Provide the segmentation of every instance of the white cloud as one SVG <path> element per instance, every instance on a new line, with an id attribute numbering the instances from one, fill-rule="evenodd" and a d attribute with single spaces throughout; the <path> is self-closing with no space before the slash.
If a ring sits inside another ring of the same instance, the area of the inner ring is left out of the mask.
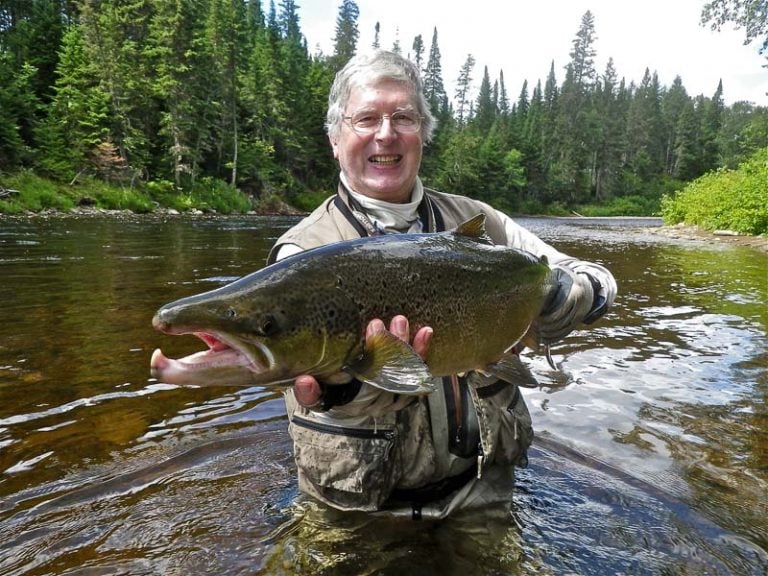
<path id="1" fill-rule="evenodd" d="M 421 34 L 428 50 L 431 43 L 433 28 L 437 28 L 443 75 L 450 97 L 461 66 L 470 52 L 475 57 L 474 84 L 478 87 L 486 65 L 493 82 L 502 69 L 510 99 L 517 99 L 524 80 L 528 81 L 530 91 L 539 79 L 544 82 L 553 60 L 558 84 L 562 83 L 572 44 L 584 13 L 589 10 L 594 14 L 596 37 L 596 69 L 601 74 L 609 57 L 613 57 L 618 76 L 640 83 L 646 68 L 657 72 L 662 85 L 669 86 L 678 74 L 689 94 L 711 96 L 722 78 L 726 104 L 743 99 L 768 106 L 768 70 L 761 67 L 768 62 L 758 52 L 757 42 L 743 46 L 744 31 L 728 28 L 718 33 L 701 26 L 699 20 L 704 0 L 542 0 L 533 3 L 510 0 L 475 0 L 453 4 L 442 0 L 390 0 L 386 3 L 375 0 L 356 0 L 360 11 L 358 26 L 360 33 L 358 48 L 363 51 L 372 45 L 376 21 L 380 23 L 382 48 L 391 48 L 397 33 L 403 53 L 409 53 L 414 36 Z M 341 0 L 299 0 L 301 25 L 312 53 L 319 47 L 327 54 L 332 53 L 336 18 Z"/>

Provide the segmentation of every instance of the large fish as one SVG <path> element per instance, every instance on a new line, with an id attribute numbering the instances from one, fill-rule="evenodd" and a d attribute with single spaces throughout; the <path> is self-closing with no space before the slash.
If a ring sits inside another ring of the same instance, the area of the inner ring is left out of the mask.
<path id="1" fill-rule="evenodd" d="M 153 319 L 154 328 L 169 334 L 196 334 L 210 349 L 178 360 L 166 358 L 158 348 L 151 357 L 152 376 L 168 383 L 206 385 L 249 385 L 292 382 L 297 375 L 311 374 L 322 380 L 343 371 L 367 383 L 391 392 L 417 394 L 432 391 L 434 377 L 478 370 L 508 379 L 521 378 L 521 362 L 512 349 L 525 338 L 530 346 L 535 339 L 535 321 L 553 288 L 552 274 L 545 260 L 518 250 L 492 244 L 485 234 L 483 213 L 451 232 L 432 234 L 401 234 L 377 236 L 335 243 L 299 253 L 214 290 L 172 302 L 160 308 Z M 424 361 L 410 346 L 386 331 L 366 340 L 364 334 L 367 323 L 375 317 L 387 321 L 399 313 L 408 317 L 413 330 L 429 325 L 435 330 Z"/>

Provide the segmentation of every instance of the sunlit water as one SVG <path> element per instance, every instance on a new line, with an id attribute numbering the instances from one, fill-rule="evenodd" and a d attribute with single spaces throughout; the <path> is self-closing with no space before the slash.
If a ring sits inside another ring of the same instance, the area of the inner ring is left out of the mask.
<path id="1" fill-rule="evenodd" d="M 201 348 L 195 338 L 174 338 L 153 332 L 150 322 L 156 307 L 175 298 L 213 288 L 262 266 L 270 244 L 294 219 L 250 218 L 217 219 L 77 218 L 0 219 L 0 574 L 420 574 L 765 574 L 768 569 L 768 257 L 756 250 L 663 238 L 648 231 L 659 222 L 646 220 L 525 220 L 525 224 L 564 251 L 606 264 L 619 280 L 620 296 L 613 311 L 591 330 L 578 332 L 553 350 L 561 371 L 552 371 L 541 357 L 528 355 L 542 387 L 524 391 L 538 436 L 530 455 L 530 467 L 519 472 L 513 518 L 497 518 L 489 511 L 437 523 L 373 520 L 369 516 L 331 513 L 298 496 L 283 404 L 279 392 L 261 388 L 177 388 L 149 379 L 149 356 L 156 346 L 175 356 Z"/>

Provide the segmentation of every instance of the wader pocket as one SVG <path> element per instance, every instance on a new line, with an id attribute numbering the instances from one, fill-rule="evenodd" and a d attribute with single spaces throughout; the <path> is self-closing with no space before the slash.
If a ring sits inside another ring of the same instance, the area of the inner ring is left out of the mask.
<path id="1" fill-rule="evenodd" d="M 341 427 L 311 420 L 294 414 L 289 429 L 294 442 L 295 457 L 299 473 L 300 489 L 337 507 L 346 509 L 375 510 L 389 495 L 394 485 L 392 452 L 396 432 L 391 428 Z"/>
<path id="2" fill-rule="evenodd" d="M 495 460 L 500 463 L 511 464 L 521 467 L 526 467 L 528 463 L 527 451 L 533 439 L 533 431 L 531 418 L 518 386 L 499 381 L 499 386 L 492 385 L 486 388 L 477 389 L 483 401 L 495 407 L 489 412 L 499 415 L 498 442 Z"/>

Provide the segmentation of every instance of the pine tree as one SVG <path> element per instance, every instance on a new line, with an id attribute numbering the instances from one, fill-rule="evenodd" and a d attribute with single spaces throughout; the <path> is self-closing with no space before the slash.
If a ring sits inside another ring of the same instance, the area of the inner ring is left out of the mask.
<path id="1" fill-rule="evenodd" d="M 372 45 L 372 49 L 376 50 L 380 49 L 380 22 L 377 21 L 374 28 L 374 39 Z"/>
<path id="2" fill-rule="evenodd" d="M 395 34 L 395 38 L 391 51 L 399 55 L 402 53 L 400 42 L 400 36 L 399 27 L 397 27 L 396 30 Z"/>
<path id="3" fill-rule="evenodd" d="M 593 177 L 594 198 L 599 201 L 614 195 L 619 189 L 619 181 L 622 169 L 622 158 L 625 147 L 624 142 L 624 132 L 626 121 L 619 98 L 620 86 L 612 58 L 609 58 L 602 80 L 597 86 L 595 97 L 595 109 L 600 122 L 599 137 L 594 148 Z"/>
<path id="4" fill-rule="evenodd" d="M 658 75 L 646 69 L 642 82 L 636 91 L 632 100 L 629 111 L 627 131 L 628 139 L 628 166 L 630 173 L 641 183 L 650 183 L 663 172 L 664 162 L 664 129 L 661 112 L 661 96 Z"/>
<path id="5" fill-rule="evenodd" d="M 421 71 L 423 70 L 423 59 L 425 48 L 425 46 L 421 35 L 420 34 L 415 37 L 412 46 L 413 52 L 413 60 L 418 70 Z"/>
<path id="6" fill-rule="evenodd" d="M 481 134 L 487 134 L 493 124 L 496 117 L 496 106 L 493 97 L 490 83 L 490 79 L 487 66 L 486 65 L 484 72 L 477 99 L 476 113 L 473 119 L 473 127 Z"/>
<path id="7" fill-rule="evenodd" d="M 690 103 L 690 99 L 684 87 L 680 76 L 676 76 L 671 87 L 667 89 L 662 97 L 661 105 L 665 134 L 664 151 L 664 172 L 669 175 L 674 176 L 679 163 L 676 157 L 676 151 L 684 149 L 678 137 L 678 129 L 682 126 L 680 119 L 685 109 Z"/>
<path id="8" fill-rule="evenodd" d="M 209 0 L 209 9 L 205 30 L 202 65 L 207 66 L 209 71 L 206 75 L 207 82 L 197 84 L 197 89 L 206 103 L 203 107 L 201 121 L 206 129 L 197 131 L 194 157 L 201 157 L 212 148 L 216 154 L 211 169 L 216 176 L 226 177 L 225 170 L 229 170 L 228 180 L 232 186 L 237 184 L 240 147 L 240 133 L 239 112 L 241 93 L 240 74 L 253 25 L 260 17 L 260 12 L 250 11 L 244 0 Z"/>
<path id="9" fill-rule="evenodd" d="M 0 51 L 0 170 L 4 171 L 16 167 L 21 164 L 27 154 L 29 140 L 24 138 L 22 130 L 23 118 L 34 119 L 40 104 L 33 89 L 34 78 L 36 71 L 31 65 L 24 65 L 19 68 L 11 64 L 11 58 L 6 54 Z M 27 126 L 34 129 L 34 124 Z"/>
<path id="10" fill-rule="evenodd" d="M 500 116 L 506 117 L 510 111 L 510 105 L 506 87 L 505 85 L 503 69 L 499 72 L 498 89 L 497 106 Z"/>
<path id="11" fill-rule="evenodd" d="M 701 132 L 702 138 L 702 171 L 705 172 L 715 169 L 720 163 L 720 155 L 718 135 L 722 128 L 724 104 L 723 101 L 723 89 L 722 80 L 720 80 L 716 90 L 711 99 L 707 102 L 704 114 Z"/>
<path id="12" fill-rule="evenodd" d="M 472 118 L 471 97 L 472 74 L 475 63 L 474 57 L 469 53 L 467 58 L 461 68 L 457 82 L 455 96 L 457 103 L 457 121 L 460 126 L 464 125 Z"/>
<path id="13" fill-rule="evenodd" d="M 155 95 L 165 103 L 165 108 L 161 113 L 160 134 L 165 140 L 166 157 L 165 162 L 177 187 L 181 188 L 188 183 L 193 183 L 197 175 L 197 166 L 200 160 L 199 151 L 196 145 L 200 137 L 198 131 L 205 130 L 209 127 L 198 123 L 206 100 L 196 88 L 194 72 L 201 64 L 198 40 L 200 33 L 194 0 L 182 0 L 172 3 L 154 0 L 154 9 L 149 26 L 152 59 L 157 75 L 153 84 Z"/>
<path id="14" fill-rule="evenodd" d="M 589 195 L 590 189 L 595 179 L 595 143 L 599 129 L 599 120 L 594 109 L 593 95 L 595 75 L 593 61 L 595 52 L 592 44 L 595 40 L 594 21 L 591 12 L 587 11 L 582 18 L 580 27 L 573 42 L 573 49 L 570 54 L 571 59 L 566 68 L 566 76 L 561 89 L 556 124 L 558 150 L 556 159 L 551 166 L 553 178 L 552 184 L 562 199 L 572 202 L 585 200 Z"/>
<path id="15" fill-rule="evenodd" d="M 347 62 L 351 58 L 355 55 L 357 43 L 359 36 L 358 24 L 359 10 L 357 4 L 352 0 L 343 0 L 340 6 L 336 22 L 336 32 L 334 42 L 334 53 L 330 60 L 331 68 L 335 71 L 340 70 Z"/>
<path id="16" fill-rule="evenodd" d="M 671 172 L 672 176 L 683 179 L 692 179 L 700 174 L 698 156 L 698 137 L 699 125 L 693 101 L 687 100 L 679 114 L 675 128 L 674 161 Z"/>
<path id="17" fill-rule="evenodd" d="M 88 168 L 88 162 L 94 155 L 99 145 L 109 142 L 110 133 L 109 96 L 100 86 L 93 62 L 89 60 L 85 50 L 82 31 L 78 26 L 72 26 L 63 38 L 57 70 L 58 78 L 54 86 L 54 96 L 48 108 L 48 115 L 39 132 L 38 138 L 41 144 L 41 155 L 39 166 L 49 175 L 70 180 L 78 173 Z"/>
<path id="18" fill-rule="evenodd" d="M 582 16 L 581 25 L 572 43 L 574 48 L 570 51 L 572 79 L 573 83 L 581 90 L 589 90 L 594 84 L 596 76 L 596 72 L 594 66 L 594 58 L 596 53 L 594 47 L 594 43 L 596 40 L 594 18 L 591 12 L 589 10 Z"/>
<path id="19" fill-rule="evenodd" d="M 424 74 L 424 80 L 423 80 L 425 96 L 430 105 L 431 110 L 434 115 L 442 118 L 445 108 L 445 104 L 447 97 L 443 82 L 442 73 L 441 56 L 438 44 L 438 35 L 437 28 L 434 28 L 433 33 L 429 56 Z"/>
<path id="20" fill-rule="evenodd" d="M 85 52 L 89 60 L 98 63 L 96 71 L 100 85 L 109 96 L 110 114 L 112 121 L 110 140 L 117 148 L 120 156 L 138 174 L 158 164 L 153 160 L 151 149 L 157 139 L 160 110 L 156 94 L 155 46 L 150 38 L 150 20 L 154 10 L 153 0 L 130 0 L 115 6 L 95 0 L 82 0 L 79 5 Z"/>

